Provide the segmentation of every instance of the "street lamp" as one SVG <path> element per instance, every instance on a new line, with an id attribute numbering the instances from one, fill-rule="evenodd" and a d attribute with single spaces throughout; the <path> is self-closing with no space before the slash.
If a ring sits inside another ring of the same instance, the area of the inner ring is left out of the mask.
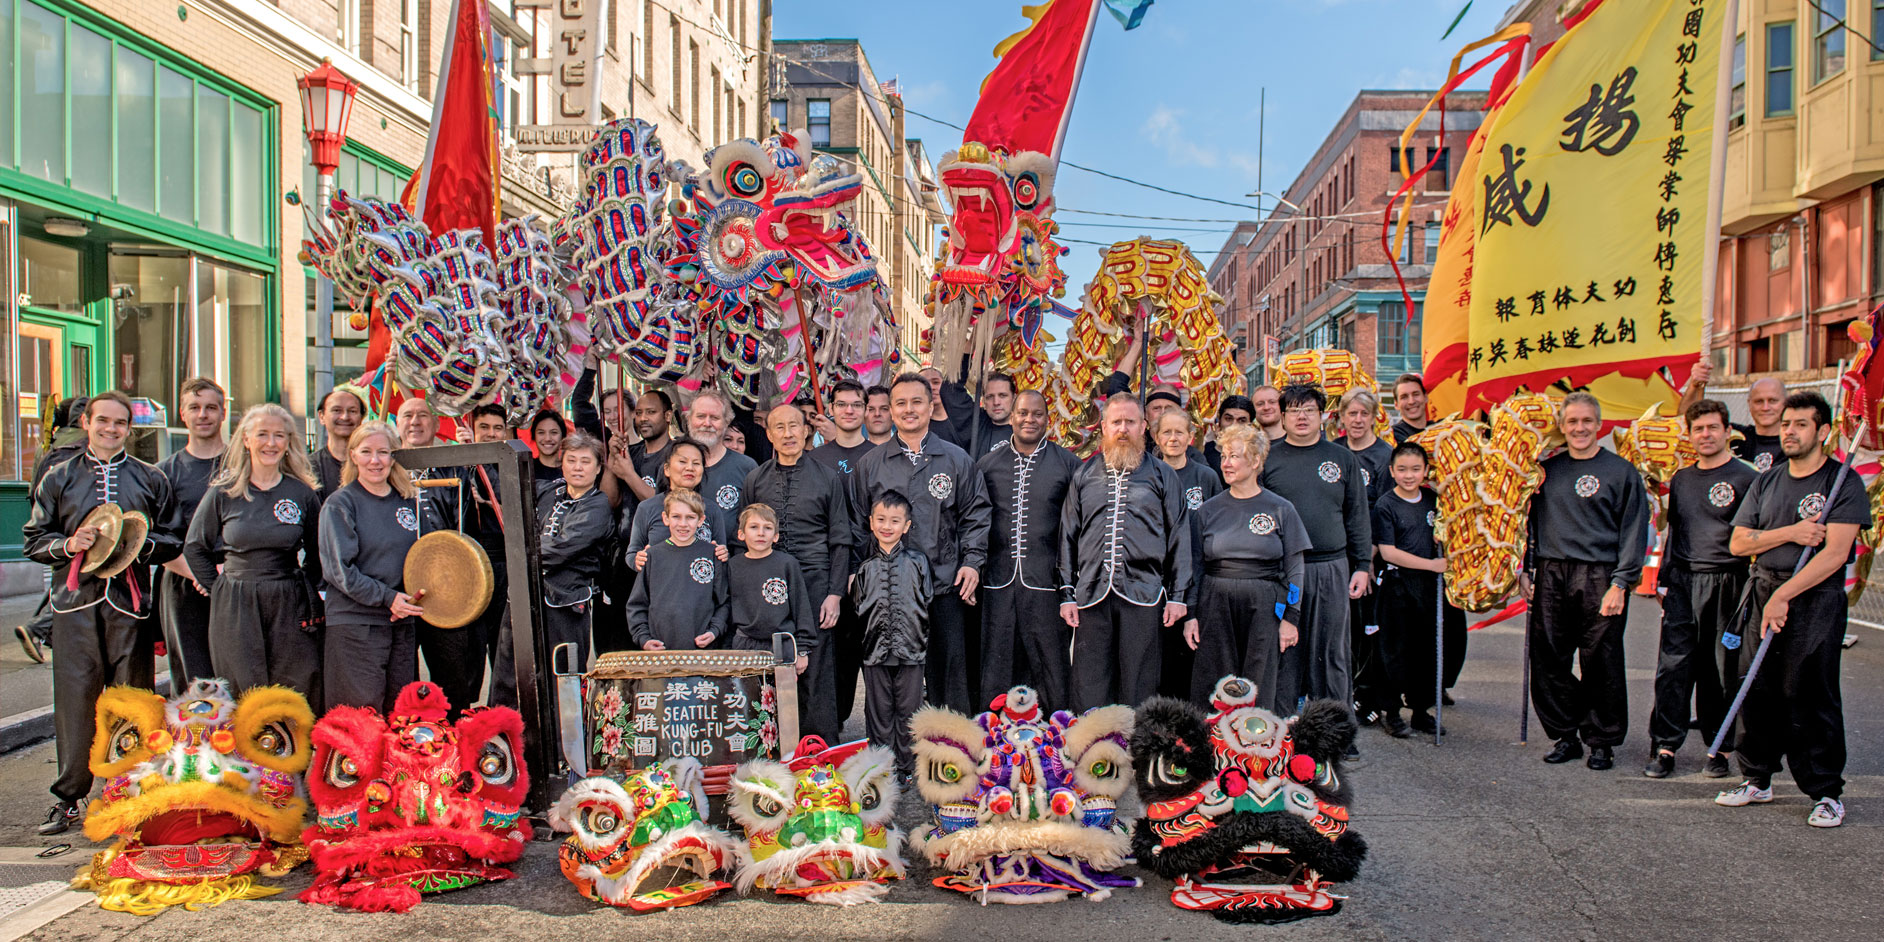
<path id="1" fill-rule="evenodd" d="M 303 123 L 317 177 L 313 219 L 324 228 L 334 190 L 334 177 L 347 136 L 347 129 L 358 85 L 332 65 L 330 59 L 323 59 L 315 69 L 301 77 L 298 82 L 303 109 Z M 333 342 L 332 338 L 333 286 L 324 276 L 317 276 L 315 331 L 315 398 L 323 396 L 333 387 Z"/>
<path id="2" fill-rule="evenodd" d="M 1298 286 L 1301 296 L 1300 309 L 1305 316 L 1301 319 L 1306 320 L 1306 313 L 1309 300 L 1308 294 L 1306 258 L 1309 236 L 1307 230 L 1303 228 L 1298 247 Z M 1300 217 L 1306 213 L 1301 206 L 1279 195 L 1259 190 L 1246 195 L 1247 198 L 1256 198 L 1269 197 L 1278 203 L 1291 209 L 1293 216 Z"/>

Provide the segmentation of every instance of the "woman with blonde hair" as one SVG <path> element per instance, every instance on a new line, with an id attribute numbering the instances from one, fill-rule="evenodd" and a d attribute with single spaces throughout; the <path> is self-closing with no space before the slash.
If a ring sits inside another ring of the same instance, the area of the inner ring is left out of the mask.
<path id="1" fill-rule="evenodd" d="M 1257 705 L 1283 715 L 1294 712 L 1294 704 L 1278 702 L 1278 673 L 1282 652 L 1296 643 L 1305 554 L 1311 545 L 1309 536 L 1293 504 L 1258 484 L 1271 442 L 1250 425 L 1224 429 L 1218 438 L 1227 490 L 1208 500 L 1196 511 L 1201 539 L 1197 619 L 1185 625 L 1185 640 L 1196 652 L 1190 692 L 1193 702 L 1208 703 L 1216 683 L 1227 674 L 1248 678 L 1258 685 Z"/>
<path id="2" fill-rule="evenodd" d="M 365 422 L 351 434 L 341 487 L 321 508 L 319 540 L 321 569 L 328 589 L 324 646 L 326 708 L 342 705 L 365 706 L 389 712 L 400 688 L 417 679 L 416 618 L 423 614 L 419 600 L 402 591 L 404 560 L 419 534 L 418 489 L 392 455 L 400 440 L 393 427 L 383 422 Z"/>
<path id="3" fill-rule="evenodd" d="M 191 521 L 182 554 L 193 577 L 210 595 L 208 644 L 213 675 L 228 680 L 238 692 L 260 685 L 283 685 L 309 696 L 317 696 L 321 662 L 319 642 L 322 602 L 317 591 L 321 574 L 317 537 L 320 501 L 309 457 L 296 445 L 293 417 L 279 405 L 269 403 L 249 407 L 237 425 L 234 444 L 223 452 L 222 466 Z"/>

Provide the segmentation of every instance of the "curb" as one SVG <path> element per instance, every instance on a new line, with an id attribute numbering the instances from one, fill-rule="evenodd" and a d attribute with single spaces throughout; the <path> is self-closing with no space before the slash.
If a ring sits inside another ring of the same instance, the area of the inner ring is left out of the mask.
<path id="1" fill-rule="evenodd" d="M 0 718 L 0 755 L 55 737 L 56 732 L 53 707 L 49 705 Z M 155 690 L 160 696 L 169 697 L 170 680 L 167 672 L 155 680 Z"/>

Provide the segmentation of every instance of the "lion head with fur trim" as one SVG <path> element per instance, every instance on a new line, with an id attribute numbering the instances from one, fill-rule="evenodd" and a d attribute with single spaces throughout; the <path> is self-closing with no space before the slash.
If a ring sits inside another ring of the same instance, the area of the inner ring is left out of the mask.
<path id="1" fill-rule="evenodd" d="M 304 697 L 283 687 L 256 687 L 236 698 L 225 680 L 200 678 L 169 702 L 150 690 L 124 686 L 109 688 L 97 700 L 90 770 L 105 782 L 103 794 L 89 806 L 83 831 L 94 841 L 117 838 L 75 882 L 96 892 L 104 908 L 154 915 L 173 904 L 197 908 L 232 898 L 256 898 L 280 891 L 254 883 L 254 875 L 279 877 L 307 857 L 298 839 L 307 805 L 301 777 L 309 765 L 313 716 Z"/>
<path id="2" fill-rule="evenodd" d="M 1035 691 L 1017 686 L 993 701 L 991 710 L 972 719 L 944 709 L 926 708 L 911 718 L 919 790 L 933 806 L 933 820 L 911 839 L 933 865 L 953 871 L 935 881 L 938 886 L 978 895 L 984 902 L 1026 903 L 1058 901 L 1076 893 L 1100 901 L 1115 888 L 1138 886 L 1138 880 L 1111 874 L 1129 855 L 1129 833 L 1119 819 L 1119 804 L 1131 785 L 1128 747 L 1134 720 L 1130 707 L 1109 705 L 1076 717 L 1064 711 L 1043 717 Z"/>
<path id="3" fill-rule="evenodd" d="M 581 780 L 562 795 L 548 814 L 552 829 L 571 833 L 558 852 L 561 870 L 586 898 L 640 912 L 672 908 L 702 901 L 731 886 L 713 874 L 734 869 L 742 858 L 742 849 L 728 834 L 703 822 L 699 811 L 707 806 L 702 769 L 698 759 L 688 758 L 663 763 L 631 774 L 619 783 L 603 775 Z M 672 879 L 686 876 L 695 878 L 676 885 Z"/>
<path id="4" fill-rule="evenodd" d="M 889 892 L 886 881 L 907 875 L 901 854 L 902 834 L 892 825 L 897 795 L 892 751 L 860 741 L 827 748 L 819 737 L 806 736 L 790 763 L 756 759 L 735 769 L 727 802 L 728 815 L 743 827 L 749 843 L 748 859 L 735 879 L 742 894 L 757 887 L 819 903 L 842 905 L 876 902 Z"/>

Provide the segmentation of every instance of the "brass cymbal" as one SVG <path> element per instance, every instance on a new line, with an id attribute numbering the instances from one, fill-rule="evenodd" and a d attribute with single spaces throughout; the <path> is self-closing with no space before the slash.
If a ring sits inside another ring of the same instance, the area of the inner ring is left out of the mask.
<path id="1" fill-rule="evenodd" d="M 115 502 L 106 502 L 94 508 L 83 518 L 80 528 L 94 527 L 99 531 L 96 541 L 86 550 L 80 571 L 90 573 L 100 568 L 112 554 L 118 544 L 125 514 Z"/>

